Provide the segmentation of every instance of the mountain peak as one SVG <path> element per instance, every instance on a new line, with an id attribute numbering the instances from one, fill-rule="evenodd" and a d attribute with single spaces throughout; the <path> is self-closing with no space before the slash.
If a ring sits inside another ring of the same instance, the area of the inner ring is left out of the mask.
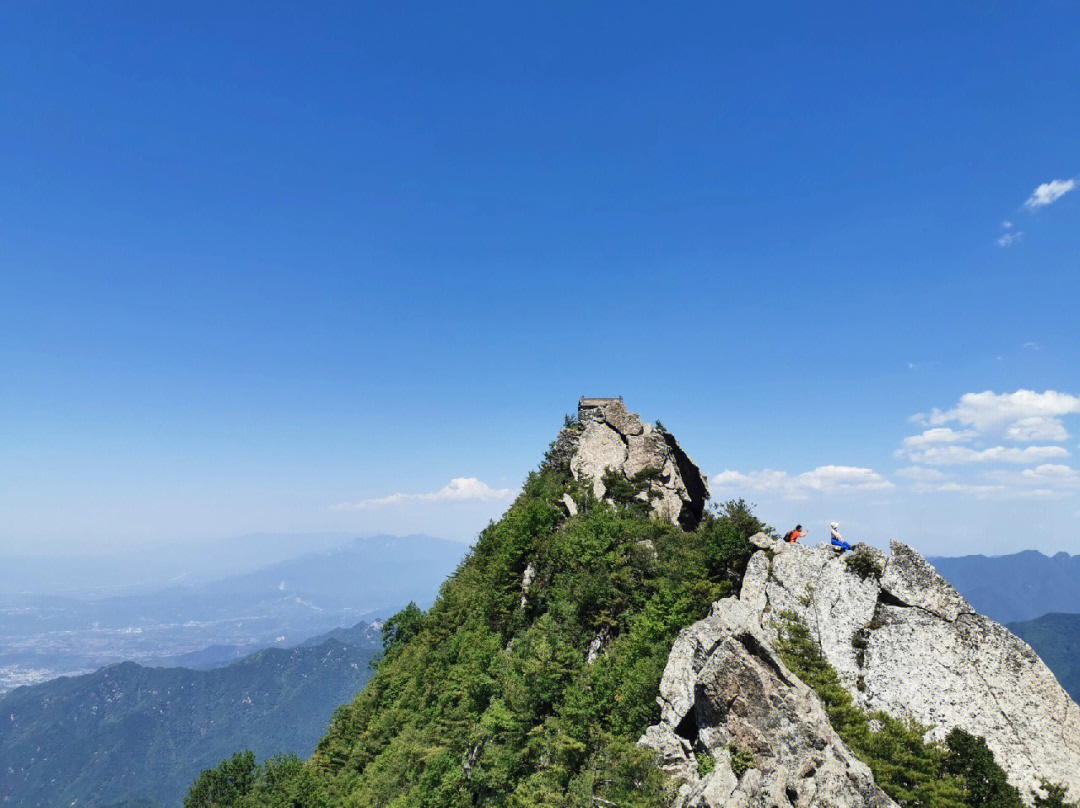
<path id="1" fill-rule="evenodd" d="M 653 514 L 691 530 L 700 520 L 710 493 L 704 476 L 667 429 L 644 422 L 638 414 L 628 410 L 622 398 L 582 397 L 578 403 L 577 420 L 569 422 L 560 432 L 548 456 L 548 463 L 567 465 L 576 480 L 590 480 L 597 499 L 603 499 L 607 493 L 606 475 L 614 473 L 627 480 L 648 482 L 648 491 L 642 495 L 652 501 Z"/>

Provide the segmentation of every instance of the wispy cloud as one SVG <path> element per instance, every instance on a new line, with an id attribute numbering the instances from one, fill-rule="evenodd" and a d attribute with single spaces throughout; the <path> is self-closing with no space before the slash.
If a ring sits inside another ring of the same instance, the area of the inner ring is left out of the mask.
<path id="1" fill-rule="evenodd" d="M 920 450 L 899 449 L 895 454 L 896 457 L 905 458 L 914 463 L 929 465 L 950 465 L 976 463 L 1001 463 L 1018 464 L 1035 463 L 1045 460 L 1069 457 L 1069 452 L 1061 446 L 1041 446 L 1015 447 L 995 446 L 980 450 L 958 445 L 946 445 L 944 446 L 933 446 Z"/>
<path id="2" fill-rule="evenodd" d="M 1077 185 L 1076 179 L 1056 179 L 1038 186 L 1029 198 L 1024 204 L 1028 209 L 1033 211 L 1049 205 L 1057 201 L 1067 193 L 1075 189 Z"/>
<path id="3" fill-rule="evenodd" d="M 1002 484 L 983 484 L 952 482 L 948 482 L 931 489 L 941 493 L 955 493 L 975 497 L 981 499 L 1023 499 L 1046 500 L 1062 499 L 1070 496 L 1069 492 L 1048 488 L 1020 488 Z"/>
<path id="4" fill-rule="evenodd" d="M 832 494 L 887 490 L 896 487 L 893 483 L 880 474 L 868 468 L 837 465 L 826 465 L 794 476 L 782 471 L 767 469 L 743 473 L 738 471 L 727 470 L 709 477 L 709 485 L 714 495 L 721 491 L 739 491 L 772 492 L 789 499 L 807 499 L 814 494 Z"/>
<path id="5" fill-rule="evenodd" d="M 936 427 L 925 430 L 922 434 L 906 437 L 903 441 L 904 447 L 910 450 L 919 449 L 930 445 L 947 444 L 969 441 L 978 434 L 973 430 L 956 431 L 949 427 Z"/>
<path id="6" fill-rule="evenodd" d="M 1021 240 L 1024 235 L 1024 231 L 1010 231 L 1002 234 L 997 240 L 998 247 L 1007 247 L 1020 240 Z"/>
<path id="7" fill-rule="evenodd" d="M 945 479 L 945 474 L 938 469 L 915 466 L 910 467 L 897 470 L 894 474 L 898 477 L 916 482 L 928 482 L 941 480 Z"/>
<path id="8" fill-rule="evenodd" d="M 945 493 L 958 493 L 983 498 L 988 498 L 994 496 L 999 496 L 1005 492 L 1004 486 L 999 485 L 977 484 L 954 482 L 947 482 L 940 485 L 929 487 L 923 490 L 930 490 Z"/>
<path id="9" fill-rule="evenodd" d="M 986 474 L 986 478 L 1002 484 L 1021 486 L 1041 487 L 1064 491 L 1069 490 L 1080 490 L 1080 473 L 1071 467 L 1063 464 L 1043 464 L 1033 468 L 1029 468 L 1018 472 L 1001 470 L 991 471 Z"/>
<path id="10" fill-rule="evenodd" d="M 506 499 L 512 496 L 513 489 L 495 489 L 475 477 L 454 478 L 445 486 L 437 491 L 424 493 L 395 493 L 381 497 L 367 499 L 352 503 L 346 502 L 334 506 L 333 510 L 358 510 L 393 505 L 405 502 L 446 502 L 489 501 Z"/>
<path id="11" fill-rule="evenodd" d="M 943 475 L 938 477 L 917 475 L 912 476 L 914 493 L 934 493 L 957 494 L 983 499 L 1028 499 L 1043 500 L 1064 499 L 1074 495 L 1080 488 L 1080 473 L 1068 466 L 1057 464 L 1045 464 L 1032 468 L 1020 471 L 994 470 L 985 472 L 977 483 L 952 480 Z M 920 469 L 919 471 L 936 471 L 932 469 Z M 906 476 L 901 470 L 898 475 Z"/>

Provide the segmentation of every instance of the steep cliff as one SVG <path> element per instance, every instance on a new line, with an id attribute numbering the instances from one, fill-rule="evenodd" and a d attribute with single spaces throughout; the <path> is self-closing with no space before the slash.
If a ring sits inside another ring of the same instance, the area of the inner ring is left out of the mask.
<path id="1" fill-rule="evenodd" d="M 775 650 L 785 620 L 795 620 L 805 627 L 855 703 L 867 711 L 912 719 L 929 728 L 929 740 L 941 742 L 955 727 L 983 738 L 1010 781 L 1028 801 L 1043 781 L 1063 784 L 1074 799 L 1080 795 L 1080 712 L 1036 653 L 1007 629 L 976 612 L 915 550 L 893 541 L 890 556 L 863 544 L 843 556 L 828 546 L 803 547 L 759 535 L 751 539 L 760 548 L 749 561 L 739 596 L 716 604 L 710 617 L 684 632 L 673 651 L 661 688 L 662 722 L 648 731 L 642 742 L 665 751 L 671 767 L 672 732 L 690 757 L 694 747 L 678 729 L 699 697 L 706 696 L 730 676 L 730 662 L 715 661 L 731 638 L 750 637 L 760 659 L 769 659 L 775 685 L 786 698 L 770 698 L 770 715 L 755 722 L 755 731 L 770 722 L 785 721 L 792 695 L 802 685 L 785 673 Z M 807 763 L 788 749 L 765 745 L 760 754 L 776 782 L 794 783 L 791 800 L 775 804 L 870 805 L 864 795 L 839 794 L 823 802 L 803 800 L 797 773 Z M 696 730 L 700 738 L 732 735 L 732 712 L 697 709 Z M 687 665 L 683 647 L 696 636 L 714 637 L 699 664 Z M 707 784 L 684 773 L 687 794 Z M 687 805 L 735 805 L 739 802 L 690 800 Z M 846 782 L 853 783 L 851 770 L 844 768 Z"/>
<path id="2" fill-rule="evenodd" d="M 736 598 L 717 601 L 708 617 L 681 633 L 674 646 L 660 686 L 661 721 L 647 730 L 641 743 L 658 751 L 664 769 L 680 783 L 676 804 L 682 808 L 740 808 L 753 805 L 891 808 L 896 805 L 877 785 L 869 768 L 852 753 L 831 725 L 818 696 L 786 668 L 752 610 Z M 701 763 L 706 756 L 716 767 L 705 773 Z M 746 768 L 739 772 L 739 756 L 747 757 Z"/>

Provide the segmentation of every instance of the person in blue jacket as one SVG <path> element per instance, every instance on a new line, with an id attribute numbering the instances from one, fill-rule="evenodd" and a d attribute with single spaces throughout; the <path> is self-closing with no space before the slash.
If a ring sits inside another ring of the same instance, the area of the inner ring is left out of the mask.
<path id="1" fill-rule="evenodd" d="M 851 545 L 844 540 L 838 529 L 839 527 L 838 522 L 834 521 L 830 523 L 830 544 L 843 552 L 851 549 Z"/>

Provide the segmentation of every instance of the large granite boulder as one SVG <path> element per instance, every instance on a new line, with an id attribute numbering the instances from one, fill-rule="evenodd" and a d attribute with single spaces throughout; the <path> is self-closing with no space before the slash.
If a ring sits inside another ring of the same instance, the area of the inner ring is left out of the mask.
<path id="1" fill-rule="evenodd" d="M 588 480 L 597 498 L 603 499 L 607 491 L 602 479 L 607 471 L 613 470 L 629 480 L 643 471 L 651 470 L 657 473 L 648 485 L 652 491 L 653 511 L 659 516 L 689 529 L 699 523 L 709 496 L 706 478 L 670 434 L 642 421 L 639 415 L 628 411 L 621 398 L 583 398 L 579 401 L 577 422 L 562 429 L 549 454 L 549 462 L 567 462 L 575 479 Z"/>
<path id="2" fill-rule="evenodd" d="M 778 613 L 793 612 L 809 629 L 854 699 L 866 709 L 910 716 L 931 728 L 931 737 L 941 739 L 956 726 L 984 738 L 1013 785 L 1028 799 L 1042 780 L 1065 784 L 1072 800 L 1080 799 L 1080 710 L 1031 648 L 1002 626 L 981 615 L 911 547 L 893 541 L 890 556 L 863 545 L 843 556 L 827 546 L 778 545 L 757 551 L 749 562 L 740 598 L 772 641 Z"/>
<path id="3" fill-rule="evenodd" d="M 676 808 L 748 808 L 753 805 L 780 808 L 893 808 L 894 804 L 875 783 L 869 768 L 857 759 L 832 728 L 818 696 L 784 666 L 753 608 L 731 597 L 715 604 L 709 617 L 684 630 L 675 642 L 660 687 L 661 721 L 647 730 L 639 743 L 656 751 L 661 765 L 677 782 Z M 706 755 L 712 762 L 712 769 L 704 764 Z"/>

